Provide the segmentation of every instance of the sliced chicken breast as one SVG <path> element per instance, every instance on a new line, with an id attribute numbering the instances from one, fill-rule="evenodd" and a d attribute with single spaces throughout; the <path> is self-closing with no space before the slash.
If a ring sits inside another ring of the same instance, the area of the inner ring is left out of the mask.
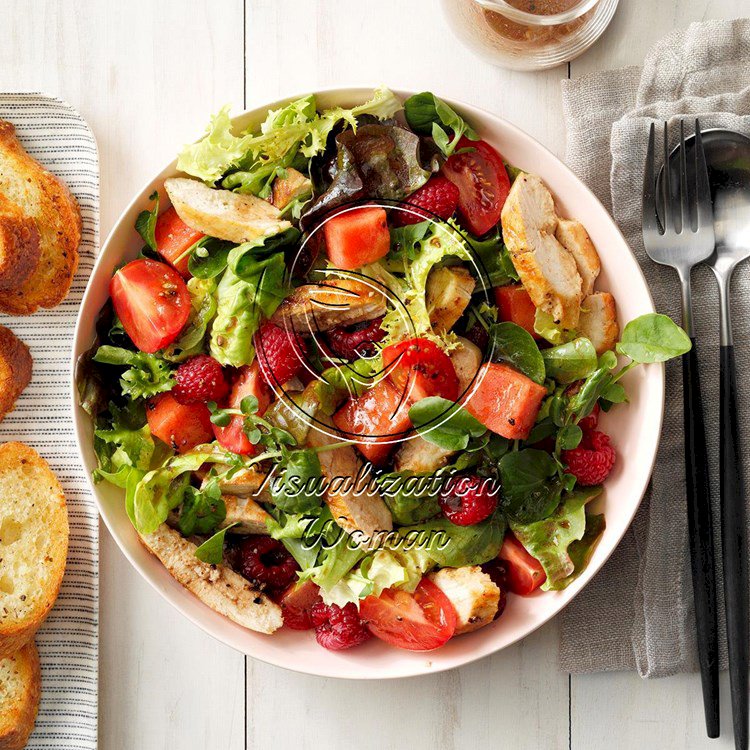
<path id="1" fill-rule="evenodd" d="M 574 257 L 558 240 L 555 235 L 558 223 L 552 196 L 540 178 L 522 172 L 515 180 L 502 211 L 502 223 L 504 240 L 520 278 L 536 307 L 551 315 L 556 324 L 568 329 L 576 329 L 581 301 L 583 297 L 583 283 Z"/>
<path id="2" fill-rule="evenodd" d="M 593 292 L 595 282 L 601 270 L 600 258 L 586 230 L 578 220 L 559 219 L 556 231 L 556 237 L 563 247 L 571 253 L 575 260 L 579 274 L 582 280 L 582 292 L 585 298 Z"/>
<path id="3" fill-rule="evenodd" d="M 459 383 L 459 393 L 463 393 L 469 388 L 477 373 L 482 363 L 483 356 L 481 350 L 471 341 L 463 337 L 457 337 L 458 344 L 453 350 L 449 352 L 449 356 L 456 372 Z"/>
<path id="4" fill-rule="evenodd" d="M 490 577 L 477 566 L 456 568 L 444 568 L 429 575 L 430 580 L 439 587 L 452 603 L 457 615 L 456 635 L 471 632 L 491 623 L 496 615 L 499 606 L 500 590 Z"/>
<path id="5" fill-rule="evenodd" d="M 266 535 L 270 533 L 265 521 L 270 518 L 269 514 L 256 502 L 246 497 L 224 494 L 222 498 L 226 508 L 226 517 L 220 526 L 225 527 L 231 526 L 229 533 L 245 534 Z"/>
<path id="6" fill-rule="evenodd" d="M 291 327 L 295 331 L 308 334 L 326 330 L 341 325 L 349 325 L 374 319 L 386 313 L 386 299 L 379 291 L 362 282 L 351 279 L 337 279 L 318 284 L 301 285 L 283 301 L 272 317 L 272 321 L 285 328 Z"/>
<path id="7" fill-rule="evenodd" d="M 580 318 L 577 330 L 580 335 L 589 338 L 594 346 L 598 355 L 614 348 L 619 338 L 619 327 L 617 318 L 615 298 L 608 292 L 599 292 L 590 295 L 583 300 Z"/>
<path id="8" fill-rule="evenodd" d="M 312 191 L 312 184 L 311 180 L 293 168 L 286 168 L 286 176 L 276 178 L 273 184 L 272 197 L 272 203 L 277 209 L 282 210 L 288 206 L 298 196 L 303 195 Z"/>
<path id="9" fill-rule="evenodd" d="M 264 200 L 252 195 L 243 195 L 227 190 L 210 188 L 200 181 L 186 178 L 168 178 L 164 184 L 167 193 L 179 217 L 190 227 L 211 236 L 239 244 L 279 233 L 292 226 L 289 222 L 280 218 L 279 209 Z"/>
<path id="10" fill-rule="evenodd" d="M 195 595 L 206 605 L 240 625 L 253 631 L 271 634 L 283 625 L 280 607 L 244 578 L 225 565 L 214 565 L 202 562 L 195 555 L 196 546 L 166 524 L 162 524 L 154 533 L 140 536 L 142 542 L 162 563 L 176 580 Z"/>
<path id="11" fill-rule="evenodd" d="M 394 457 L 394 471 L 399 472 L 408 472 L 430 474 L 447 465 L 450 457 L 454 455 L 454 451 L 444 449 L 431 443 L 418 435 L 402 443 Z"/>
<path id="12" fill-rule="evenodd" d="M 325 500 L 336 522 L 348 533 L 361 532 L 363 546 L 368 546 L 371 539 L 377 542 L 377 532 L 391 531 L 393 527 L 392 516 L 380 494 L 372 488 L 370 482 L 354 484 L 362 465 L 354 448 L 350 444 L 333 450 L 318 452 L 323 476 L 330 483 L 326 493 Z M 334 444 L 338 439 L 325 434 L 319 429 L 313 427 L 308 434 L 307 444 L 311 449 Z M 331 432 L 335 434 L 335 428 L 330 418 L 320 415 L 315 418 Z"/>
<path id="13" fill-rule="evenodd" d="M 475 285 L 475 280 L 467 269 L 459 266 L 435 268 L 429 275 L 426 287 L 426 305 L 432 327 L 435 332 L 441 333 L 451 330 L 463 313 L 470 302 Z"/>

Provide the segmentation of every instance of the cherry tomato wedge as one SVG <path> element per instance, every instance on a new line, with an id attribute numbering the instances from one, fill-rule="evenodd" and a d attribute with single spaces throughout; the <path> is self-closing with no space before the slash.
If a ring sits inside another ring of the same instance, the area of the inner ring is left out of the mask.
<path id="1" fill-rule="evenodd" d="M 258 416 L 262 416 L 271 403 L 271 392 L 262 377 L 256 360 L 253 364 L 242 368 L 232 386 L 228 399 L 228 407 L 233 408 L 239 408 L 243 399 L 248 396 L 255 396 L 258 400 Z M 213 431 L 218 442 L 226 449 L 239 455 L 253 455 L 258 451 L 247 437 L 243 429 L 244 423 L 243 416 L 233 416 L 229 424 L 224 426 L 213 425 Z"/>
<path id="2" fill-rule="evenodd" d="M 464 137 L 459 142 L 457 150 L 470 149 L 450 156 L 442 167 L 443 175 L 458 187 L 459 191 L 458 211 L 461 222 L 475 235 L 483 235 L 493 228 L 499 222 L 503 206 L 510 190 L 510 180 L 501 156 L 494 148 L 484 141 L 472 141 Z"/>
<path id="3" fill-rule="evenodd" d="M 507 534 L 498 557 L 507 562 L 507 580 L 510 591 L 520 595 L 529 595 L 546 581 L 546 574 L 540 562 L 530 555 L 514 536 Z"/>
<path id="4" fill-rule="evenodd" d="M 415 338 L 387 346 L 382 353 L 383 367 L 388 370 L 391 381 L 408 400 L 416 401 L 429 396 L 439 396 L 455 402 L 459 394 L 459 384 L 455 369 L 451 360 L 443 350 L 431 340 L 423 338 Z"/>
<path id="5" fill-rule="evenodd" d="M 191 307 L 190 296 L 184 281 L 177 271 L 164 263 L 148 259 L 138 259 L 117 270 L 110 283 L 110 293 L 115 311 L 132 341 L 142 352 L 153 353 L 163 348 L 175 340 L 188 320 Z"/>
<path id="6" fill-rule="evenodd" d="M 213 435 L 209 409 L 203 403 L 185 404 L 179 403 L 171 393 L 167 392 L 154 397 L 147 402 L 146 411 L 147 421 L 151 434 L 162 440 L 180 453 L 188 452 L 198 445 L 212 441 Z"/>
<path id="7" fill-rule="evenodd" d="M 456 613 L 448 597 L 430 580 L 423 578 L 413 594 L 397 589 L 385 589 L 379 597 L 369 596 L 362 601 L 360 607 L 360 615 L 375 636 L 393 646 L 414 651 L 426 651 L 440 647 L 452 637 L 456 628 Z"/>
<path id="8" fill-rule="evenodd" d="M 154 231 L 154 236 L 159 254 L 175 268 L 184 278 L 189 279 L 191 275 L 188 269 L 189 255 L 186 251 L 206 235 L 193 229 L 184 223 L 177 214 L 174 207 L 170 207 L 158 217 Z"/>

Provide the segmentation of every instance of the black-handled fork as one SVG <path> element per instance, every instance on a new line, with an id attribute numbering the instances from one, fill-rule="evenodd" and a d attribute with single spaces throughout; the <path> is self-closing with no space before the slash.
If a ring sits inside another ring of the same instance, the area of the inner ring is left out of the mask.
<path id="1" fill-rule="evenodd" d="M 668 128 L 664 122 L 664 168 L 660 194 L 656 193 L 655 154 L 655 126 L 651 124 L 644 176 L 643 197 L 643 238 L 647 255 L 657 263 L 673 267 L 679 275 L 682 294 L 682 323 L 693 344 L 692 350 L 683 356 L 683 386 L 685 433 L 685 459 L 688 527 L 699 658 L 707 733 L 711 738 L 719 736 L 718 636 L 717 630 L 713 535 L 707 455 L 700 383 L 697 362 L 696 342 L 693 334 L 690 272 L 695 265 L 708 259 L 713 254 L 715 242 L 710 188 L 699 124 L 696 120 L 695 182 L 689 191 L 688 184 L 683 123 L 680 123 L 679 176 L 677 190 L 673 191 L 669 165 Z"/>

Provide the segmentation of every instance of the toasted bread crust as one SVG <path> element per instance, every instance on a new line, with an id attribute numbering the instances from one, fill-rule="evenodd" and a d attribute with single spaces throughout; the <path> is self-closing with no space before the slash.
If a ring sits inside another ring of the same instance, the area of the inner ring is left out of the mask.
<path id="1" fill-rule="evenodd" d="M 0 596 L 0 659 L 11 655 L 28 643 L 46 618 L 58 595 L 65 568 L 68 543 L 68 524 L 65 498 L 59 482 L 44 459 L 33 449 L 23 444 L 12 442 L 0 445 L 0 509 L 6 509 L 6 514 L 0 513 L 0 528 L 5 517 L 17 521 L 15 509 L 28 499 L 25 488 L 20 479 L 25 478 L 36 487 L 40 497 L 35 497 L 31 505 L 35 513 L 44 514 L 44 523 L 51 531 L 44 556 L 36 562 L 40 589 L 38 598 L 23 616 L 16 616 L 13 610 L 13 594 Z M 3 539 L 0 539 L 0 556 L 10 557 L 14 543 L 4 549 Z M 22 536 L 15 543 L 26 547 L 28 543 Z M 47 498 L 46 502 L 39 501 L 42 495 Z"/>
<path id="2" fill-rule="evenodd" d="M 40 236 L 35 221 L 24 214 L 21 208 L 0 193 L 0 291 L 6 291 L 22 285 L 29 277 L 37 265 L 40 257 Z"/>
<path id="3" fill-rule="evenodd" d="M 0 324 L 0 422 L 13 408 L 16 400 L 30 382 L 33 363 L 28 347 L 7 328 Z"/>
<path id="4" fill-rule="evenodd" d="M 0 683 L 0 705 L 4 706 L 0 714 L 0 750 L 23 750 L 34 727 L 39 704 L 41 689 L 41 673 L 38 653 L 35 645 L 32 641 L 7 659 L 10 663 L 3 664 L 4 660 L 0 660 L 0 672 L 7 670 L 9 674 L 13 673 L 17 681 L 16 690 L 5 694 Z"/>
<path id="5" fill-rule="evenodd" d="M 78 248 L 81 239 L 82 221 L 77 202 L 63 183 L 27 154 L 15 135 L 15 129 L 11 123 L 0 120 L 0 192 L 13 202 L 36 223 L 40 236 L 40 257 L 32 273 L 22 284 L 8 291 L 0 292 L 0 311 L 12 314 L 25 315 L 33 313 L 40 307 L 50 308 L 56 306 L 67 296 L 78 262 Z"/>

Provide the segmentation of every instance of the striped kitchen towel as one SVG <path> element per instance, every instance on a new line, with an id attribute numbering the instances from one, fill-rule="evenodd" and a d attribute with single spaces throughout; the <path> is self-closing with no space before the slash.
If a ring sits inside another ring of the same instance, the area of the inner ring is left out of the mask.
<path id="1" fill-rule="evenodd" d="M 70 526 L 70 545 L 65 576 L 57 603 L 36 637 L 42 668 L 42 696 L 36 727 L 26 747 L 30 750 L 93 750 L 97 747 L 98 679 L 98 515 L 76 448 L 72 424 L 70 360 L 74 329 L 79 305 L 99 247 L 99 171 L 97 145 L 89 126 L 73 108 L 52 96 L 38 93 L 0 93 L 0 117 L 14 124 L 20 140 L 29 153 L 65 182 L 80 204 L 83 224 L 79 266 L 68 298 L 55 309 L 41 310 L 29 317 L 0 316 L 0 320 L 29 346 L 34 360 L 32 381 L 10 414 L 0 424 L 0 442 L 16 440 L 33 446 L 48 462 L 60 480 L 67 498 Z"/>

